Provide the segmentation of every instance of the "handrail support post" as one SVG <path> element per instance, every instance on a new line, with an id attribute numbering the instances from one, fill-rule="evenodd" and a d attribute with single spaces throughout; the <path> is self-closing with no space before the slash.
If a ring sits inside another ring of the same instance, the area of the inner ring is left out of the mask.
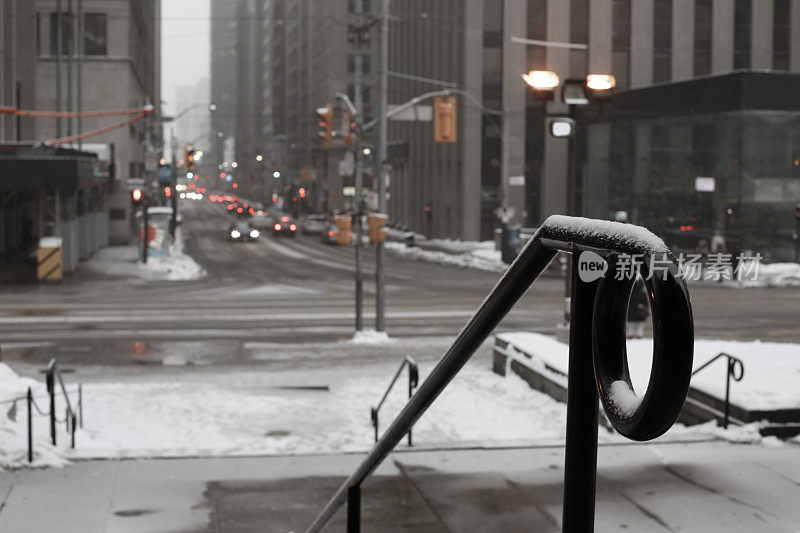
<path id="1" fill-rule="evenodd" d="M 32 411 L 33 405 L 32 389 L 29 387 L 27 391 L 27 412 L 28 416 L 27 421 L 27 428 L 28 432 L 27 436 L 28 454 L 28 462 L 31 463 L 33 462 L 33 426 L 32 421 L 33 415 Z"/>
<path id="2" fill-rule="evenodd" d="M 592 349 L 592 327 L 593 303 L 597 287 L 597 281 L 587 283 L 577 279 L 578 269 L 578 253 L 572 252 L 569 354 L 567 417 L 562 528 L 564 532 L 592 532 L 594 527 L 599 402 L 595 382 Z"/>
<path id="3" fill-rule="evenodd" d="M 47 367 L 46 378 L 46 385 L 49 396 L 50 404 L 49 414 L 50 420 L 50 429 L 52 445 L 56 445 L 57 438 L 56 435 L 56 425 L 55 402 L 55 366 L 54 361 Z"/>
<path id="4" fill-rule="evenodd" d="M 360 484 L 349 486 L 347 494 L 347 533 L 360 533 L 360 501 L 361 491 Z"/>

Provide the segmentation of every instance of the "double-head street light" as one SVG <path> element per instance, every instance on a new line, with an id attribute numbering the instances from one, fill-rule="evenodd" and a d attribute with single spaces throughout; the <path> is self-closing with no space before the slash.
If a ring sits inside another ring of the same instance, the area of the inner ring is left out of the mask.
<path id="1" fill-rule="evenodd" d="M 575 134 L 578 126 L 577 107 L 593 104 L 600 109 L 612 97 L 616 84 L 615 76 L 608 74 L 589 74 L 583 79 L 568 79 L 561 83 L 557 74 L 551 71 L 535 70 L 521 76 L 529 87 L 534 97 L 542 102 L 545 117 L 550 119 L 548 129 L 553 138 L 567 138 L 568 145 L 566 186 L 567 190 L 566 207 L 567 215 L 578 215 L 575 203 L 575 187 L 577 165 L 575 143 Z M 552 101 L 559 86 L 561 86 L 561 101 L 568 106 L 569 114 L 548 114 L 546 110 L 547 102 Z M 564 326 L 570 323 L 571 285 L 571 264 L 568 260 L 565 291 Z"/>

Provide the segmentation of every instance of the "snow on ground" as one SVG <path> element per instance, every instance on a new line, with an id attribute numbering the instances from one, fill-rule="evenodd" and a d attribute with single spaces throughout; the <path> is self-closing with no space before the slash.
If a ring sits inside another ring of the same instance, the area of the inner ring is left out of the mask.
<path id="1" fill-rule="evenodd" d="M 44 384 L 29 378 L 20 377 L 4 363 L 0 363 L 0 469 L 17 468 L 24 466 L 40 467 L 53 466 L 62 466 L 67 463 L 63 456 L 63 452 L 49 444 L 49 423 L 47 417 L 35 415 L 33 421 L 34 446 L 33 451 L 33 464 L 27 463 L 27 440 L 28 436 L 27 423 L 28 418 L 26 397 L 29 386 L 39 408 L 45 411 L 49 408 Z M 67 436 L 63 432 L 63 424 L 58 424 L 59 433 L 56 437 L 67 443 Z"/>
<path id="2" fill-rule="evenodd" d="M 152 281 L 164 280 L 169 281 L 182 281 L 199 279 L 207 275 L 201 266 L 190 256 L 184 252 L 182 232 L 180 226 L 176 231 L 175 243 L 171 246 L 167 255 L 163 257 L 148 257 L 148 262 L 144 265 L 139 259 L 140 248 L 135 245 L 127 246 L 112 246 L 97 251 L 89 261 L 82 263 L 81 267 L 93 272 L 122 277 Z"/>
<path id="3" fill-rule="evenodd" d="M 796 263 L 773 263 L 771 264 L 758 264 L 757 275 L 756 279 L 745 279 L 741 281 L 734 281 L 728 282 L 725 284 L 740 287 L 800 287 L 800 264 Z"/>
<path id="4" fill-rule="evenodd" d="M 394 342 L 385 331 L 381 332 L 371 329 L 366 329 L 355 332 L 350 342 L 354 344 L 364 344 L 368 345 L 389 343 Z"/>
<path id="5" fill-rule="evenodd" d="M 753 341 L 748 342 L 698 339 L 695 343 L 693 368 L 697 368 L 722 351 L 743 360 L 744 376 L 741 382 L 732 382 L 730 394 L 731 402 L 751 410 L 800 409 L 800 344 Z M 568 366 L 568 346 L 550 337 L 536 333 L 514 332 L 497 335 L 527 353 L 534 355 L 534 360 L 566 373 Z M 627 341 L 628 361 L 635 392 L 640 395 L 646 388 L 649 378 L 652 355 L 652 339 L 637 339 Z M 691 378 L 691 386 L 719 398 L 724 398 L 726 369 L 725 359 L 722 358 Z"/>
<path id="6" fill-rule="evenodd" d="M 505 271 L 507 266 L 499 260 L 499 252 L 493 253 L 493 243 L 489 242 L 485 245 L 475 248 L 469 252 L 457 254 L 439 251 L 425 250 L 419 247 L 407 247 L 404 243 L 394 242 L 386 242 L 386 249 L 393 253 L 407 258 L 445 265 L 455 266 L 465 268 L 473 268 L 500 273 Z"/>

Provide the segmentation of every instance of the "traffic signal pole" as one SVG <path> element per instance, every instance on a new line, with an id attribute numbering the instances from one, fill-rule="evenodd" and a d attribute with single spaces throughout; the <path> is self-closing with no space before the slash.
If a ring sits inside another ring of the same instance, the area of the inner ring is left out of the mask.
<path id="1" fill-rule="evenodd" d="M 381 0 L 380 21 L 380 48 L 378 94 L 378 144 L 377 148 L 378 170 L 378 211 L 383 214 L 387 213 L 386 191 L 387 145 L 388 140 L 387 119 L 388 97 L 388 51 L 389 17 L 389 0 Z M 375 327 L 378 332 L 385 331 L 385 258 L 386 254 L 384 239 L 377 243 L 375 280 L 376 286 L 376 322 Z"/>
<path id="2" fill-rule="evenodd" d="M 362 243 L 362 210 L 361 137 L 361 126 L 363 122 L 362 79 L 362 56 L 361 52 L 363 0 L 355 0 L 355 14 L 358 20 L 358 29 L 355 33 L 354 82 L 354 96 L 356 112 L 356 138 L 353 144 L 354 150 L 354 178 L 355 192 L 354 196 L 355 210 L 355 231 L 356 235 L 355 250 L 355 300 L 356 316 L 355 329 L 360 332 L 363 328 L 363 278 L 361 253 Z"/>

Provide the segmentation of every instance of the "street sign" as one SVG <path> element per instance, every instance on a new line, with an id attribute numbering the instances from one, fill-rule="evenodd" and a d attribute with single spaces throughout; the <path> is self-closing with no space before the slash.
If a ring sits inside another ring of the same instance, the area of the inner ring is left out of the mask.
<path id="1" fill-rule="evenodd" d="M 158 179 L 159 185 L 170 185 L 172 181 L 172 171 L 170 167 L 158 167 Z"/>
<path id="2" fill-rule="evenodd" d="M 697 192 L 715 192 L 715 177 L 695 177 L 695 188 Z"/>
<path id="3" fill-rule="evenodd" d="M 342 158 L 339 163 L 339 174 L 343 176 L 352 176 L 354 172 L 354 165 L 355 161 L 353 153 L 351 151 L 347 151 Z"/>
<path id="4" fill-rule="evenodd" d="M 518 175 L 516 176 L 509 176 L 508 179 L 508 185 L 511 186 L 524 186 L 525 184 L 525 176 L 523 175 Z"/>

